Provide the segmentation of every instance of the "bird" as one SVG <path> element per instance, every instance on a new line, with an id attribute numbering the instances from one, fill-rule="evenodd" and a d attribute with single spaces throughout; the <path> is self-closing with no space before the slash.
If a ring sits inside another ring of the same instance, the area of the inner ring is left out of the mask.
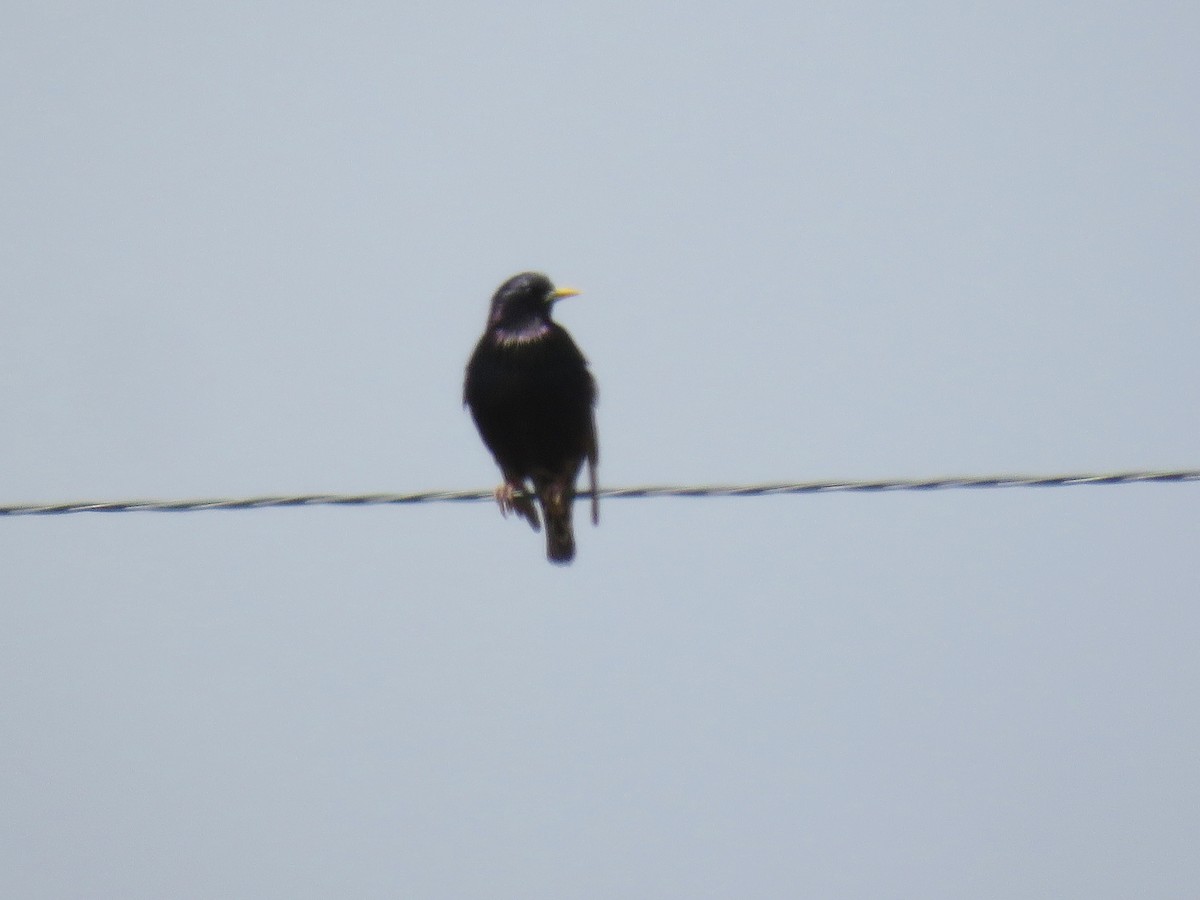
<path id="1" fill-rule="evenodd" d="M 597 478 L 598 446 L 595 421 L 596 385 L 585 358 L 568 332 L 551 318 L 555 302 L 581 293 L 576 288 L 558 287 L 542 272 L 525 272 L 506 279 L 491 298 L 485 329 L 466 365 L 463 398 L 482 439 L 499 468 L 504 481 L 494 494 L 504 517 L 511 512 L 528 521 L 535 533 L 540 530 L 538 506 L 545 521 L 547 559 L 557 565 L 568 565 L 576 555 L 572 516 L 578 474 L 587 462 L 593 525 L 599 522 Z"/>

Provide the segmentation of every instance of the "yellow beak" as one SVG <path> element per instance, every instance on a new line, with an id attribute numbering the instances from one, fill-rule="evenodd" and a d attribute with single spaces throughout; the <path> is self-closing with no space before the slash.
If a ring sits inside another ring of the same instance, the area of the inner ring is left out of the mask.
<path id="1" fill-rule="evenodd" d="M 560 287 L 552 291 L 548 296 L 548 301 L 553 302 L 565 298 L 578 295 L 582 292 L 578 289 L 569 287 Z"/>

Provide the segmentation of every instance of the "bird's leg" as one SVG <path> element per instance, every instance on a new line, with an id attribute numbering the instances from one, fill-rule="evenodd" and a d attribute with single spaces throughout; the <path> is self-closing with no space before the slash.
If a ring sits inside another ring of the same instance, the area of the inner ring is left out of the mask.
<path id="1" fill-rule="evenodd" d="M 528 521 L 534 531 L 540 531 L 540 525 L 535 505 L 532 498 L 526 491 L 523 482 L 506 479 L 504 483 L 495 490 L 495 497 L 503 516 L 507 517 L 510 512 L 514 512 Z"/>

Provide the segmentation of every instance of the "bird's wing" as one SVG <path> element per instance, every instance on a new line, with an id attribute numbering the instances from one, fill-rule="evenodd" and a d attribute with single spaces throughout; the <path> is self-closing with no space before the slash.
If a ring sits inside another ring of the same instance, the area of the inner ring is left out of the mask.
<path id="1" fill-rule="evenodd" d="M 598 441 L 596 433 L 595 419 L 593 414 L 591 432 L 591 444 L 589 448 L 587 457 L 591 497 L 591 505 L 592 521 L 594 526 L 599 524 L 599 504 L 597 470 L 598 462 Z"/>

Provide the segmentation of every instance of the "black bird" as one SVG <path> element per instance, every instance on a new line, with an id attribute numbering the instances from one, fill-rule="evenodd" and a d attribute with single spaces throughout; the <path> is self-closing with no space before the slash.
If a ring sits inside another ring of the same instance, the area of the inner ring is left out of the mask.
<path id="1" fill-rule="evenodd" d="M 529 494 L 529 482 L 546 521 L 547 559 L 556 564 L 568 564 L 575 555 L 572 515 L 576 479 L 584 461 L 588 462 L 593 525 L 598 523 L 597 465 L 598 451 L 594 414 L 596 390 L 587 362 L 567 331 L 550 318 L 555 301 L 580 293 L 572 288 L 556 288 L 544 274 L 528 272 L 511 277 L 496 291 L 491 302 L 486 328 L 465 369 L 464 400 L 483 440 L 501 470 L 504 482 L 495 494 L 503 514 L 514 511 L 529 522 L 535 532 L 540 529 L 538 512 Z"/>

